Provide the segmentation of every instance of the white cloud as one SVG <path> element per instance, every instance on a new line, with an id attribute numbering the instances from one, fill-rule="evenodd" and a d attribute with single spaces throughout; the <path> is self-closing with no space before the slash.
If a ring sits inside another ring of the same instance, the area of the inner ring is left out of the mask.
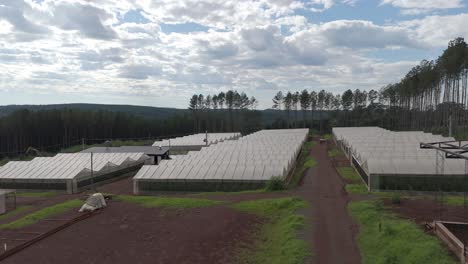
<path id="1" fill-rule="evenodd" d="M 459 15 L 436 16 L 428 16 L 421 19 L 411 20 L 398 23 L 400 26 L 409 29 L 414 36 L 413 38 L 423 43 L 429 47 L 445 47 L 449 41 L 458 37 L 463 37 L 468 40 L 468 28 L 466 25 L 466 21 L 468 21 L 468 14 L 457 14 Z"/>
<path id="2" fill-rule="evenodd" d="M 429 13 L 436 10 L 452 9 L 456 8 L 460 8 L 464 6 L 461 0 L 384 0 L 380 3 L 383 5 L 388 4 L 401 9 L 402 14 L 411 15 L 415 15 Z"/>
<path id="3" fill-rule="evenodd" d="M 290 0 L 242 0 L 234 2 L 213 0 L 159 1 L 142 0 L 114 2 L 110 0 L 80 1 L 46 0 L 40 2 L 13 0 L 3 0 L 0 5 L 0 86 L 2 90 L 57 95 L 87 95 L 93 98 L 118 98 L 124 102 L 147 102 L 164 106 L 184 107 L 189 96 L 194 93 L 213 93 L 228 89 L 235 89 L 259 97 L 261 107 L 270 107 L 271 97 L 275 90 L 329 89 L 336 93 L 349 88 L 372 89 L 397 80 L 418 61 L 410 60 L 392 62 L 367 56 L 367 52 L 394 49 L 442 49 L 451 38 L 468 36 L 464 21 L 468 21 L 468 14 L 445 16 L 429 16 L 418 19 L 381 25 L 365 20 L 338 20 L 326 22 L 312 22 L 307 12 L 314 8 L 318 11 L 330 10 L 337 5 L 359 5 L 359 0 L 314 0 L 309 2 Z M 180 33 L 163 31 L 161 24 L 172 24 L 176 27 L 191 27 L 183 24 L 189 22 L 205 26 L 207 30 Z M 149 20 L 141 23 L 122 20 L 131 9 Z M 415 6 L 407 5 L 400 8 L 411 10 Z M 398 5 L 397 1 L 384 3 Z"/>

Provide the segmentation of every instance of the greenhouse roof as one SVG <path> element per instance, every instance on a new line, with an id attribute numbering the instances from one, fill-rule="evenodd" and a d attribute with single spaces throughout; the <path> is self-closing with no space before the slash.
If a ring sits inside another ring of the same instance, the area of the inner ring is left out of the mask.
<path id="1" fill-rule="evenodd" d="M 335 138 L 340 141 L 342 145 L 348 149 L 350 154 L 361 164 L 365 171 L 369 174 L 406 175 L 429 175 L 442 174 L 442 169 L 436 170 L 436 150 L 430 149 L 420 149 L 420 143 L 447 141 L 453 141 L 453 137 L 445 137 L 419 131 L 407 131 L 397 132 L 391 131 L 377 127 L 347 127 L 345 128 L 333 128 L 333 134 Z M 443 175 L 465 175 L 465 161 L 453 159 L 444 159 Z"/>
<path id="2" fill-rule="evenodd" d="M 172 160 L 166 160 L 157 166 L 144 166 L 133 179 L 138 180 L 144 179 L 149 180 L 221 180 L 225 181 L 232 180 L 252 180 L 265 181 L 274 176 L 284 177 L 292 167 L 299 152 L 308 135 L 308 129 L 289 129 L 285 130 L 263 130 L 232 141 L 225 141 L 221 143 L 204 148 L 200 151 L 191 151 L 186 155 L 182 155 Z"/>

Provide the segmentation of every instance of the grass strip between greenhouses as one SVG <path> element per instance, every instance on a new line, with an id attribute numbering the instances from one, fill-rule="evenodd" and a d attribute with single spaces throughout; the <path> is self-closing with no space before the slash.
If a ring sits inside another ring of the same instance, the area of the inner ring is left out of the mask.
<path id="1" fill-rule="evenodd" d="M 366 186 L 362 181 L 360 177 L 356 171 L 351 167 L 338 167 L 337 170 L 340 176 L 347 181 L 345 188 L 346 192 L 350 194 L 369 194 L 368 190 Z"/>
<path id="2" fill-rule="evenodd" d="M 276 264 L 296 264 L 303 263 L 306 257 L 311 254 L 307 243 L 303 240 L 298 238 L 298 233 L 304 226 L 304 216 L 297 214 L 297 210 L 307 206 L 306 202 L 298 198 L 292 197 L 286 198 L 251 200 L 237 203 L 231 206 L 238 210 L 255 214 L 263 218 L 266 222 L 262 225 L 258 227 L 258 234 L 255 235 L 254 247 L 241 247 L 237 254 L 237 263 L 252 264 L 259 264 L 263 263 Z"/>
<path id="3" fill-rule="evenodd" d="M 367 194 L 369 193 L 368 190 L 364 184 L 348 184 L 345 186 L 346 192 L 350 194 Z"/>
<path id="4" fill-rule="evenodd" d="M 0 229 L 16 229 L 31 225 L 39 221 L 47 218 L 53 216 L 57 215 L 69 210 L 74 209 L 78 210 L 83 203 L 84 202 L 78 199 L 73 199 L 75 200 L 70 200 L 48 207 L 40 209 L 12 222 L 0 225 Z"/>
<path id="5" fill-rule="evenodd" d="M 328 151 L 328 156 L 330 157 L 334 157 L 344 155 L 342 151 L 337 148 L 334 148 Z"/>
<path id="6" fill-rule="evenodd" d="M 0 220 L 3 220 L 12 217 L 30 209 L 33 206 L 20 206 L 15 209 L 4 214 L 0 215 Z"/>
<path id="7" fill-rule="evenodd" d="M 310 156 L 310 152 L 312 148 L 312 147 L 317 143 L 313 141 L 309 141 L 304 144 L 299 155 L 294 173 L 289 184 L 290 188 L 298 185 L 305 171 L 309 168 L 313 167 L 317 165 L 317 161 Z"/>
<path id="8" fill-rule="evenodd" d="M 181 209 L 190 208 L 194 208 L 207 207 L 219 205 L 225 202 L 221 201 L 218 201 L 206 199 L 192 198 L 163 197 L 159 196 L 139 196 L 125 195 L 115 196 L 115 199 L 126 202 L 135 203 L 145 207 L 158 207 L 177 208 Z"/>
<path id="9" fill-rule="evenodd" d="M 358 242 L 363 262 L 365 264 L 410 263 L 439 264 L 457 263 L 438 239 L 435 237 L 425 233 L 421 228 L 411 221 L 399 218 L 386 211 L 381 201 L 367 201 L 353 202 L 348 205 L 348 209 L 353 217 L 360 225 L 360 232 L 358 238 Z"/>
<path id="10" fill-rule="evenodd" d="M 27 198 L 34 197 L 43 197 L 41 198 L 53 197 L 59 194 L 60 193 L 52 191 L 48 191 L 46 192 L 17 192 L 16 195 L 18 197 L 29 197 Z"/>
<path id="11" fill-rule="evenodd" d="M 201 196 L 220 195 L 233 195 L 252 194 L 263 193 L 268 192 L 264 189 L 257 189 L 255 190 L 248 190 L 232 192 L 215 191 L 211 192 L 202 192 L 190 194 L 192 196 Z"/>

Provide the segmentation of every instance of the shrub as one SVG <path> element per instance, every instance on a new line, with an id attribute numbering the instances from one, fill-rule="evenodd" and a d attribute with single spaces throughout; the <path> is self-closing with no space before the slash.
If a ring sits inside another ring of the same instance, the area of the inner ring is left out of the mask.
<path id="1" fill-rule="evenodd" d="M 285 184 L 282 178 L 280 177 L 272 177 L 266 184 L 265 189 L 268 191 L 276 191 L 285 190 L 286 188 Z"/>
<path id="2" fill-rule="evenodd" d="M 395 204 L 400 205 L 401 203 L 401 198 L 400 194 L 393 194 L 391 198 L 391 199 L 392 204 Z"/>

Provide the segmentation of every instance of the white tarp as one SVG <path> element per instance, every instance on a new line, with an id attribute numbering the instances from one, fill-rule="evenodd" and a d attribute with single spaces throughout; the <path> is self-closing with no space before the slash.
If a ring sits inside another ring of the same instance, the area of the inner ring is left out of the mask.
<path id="1" fill-rule="evenodd" d="M 107 206 L 105 199 L 102 193 L 97 193 L 90 195 L 86 201 L 80 209 L 79 212 L 90 211 L 95 211 L 95 210 L 103 208 Z"/>

